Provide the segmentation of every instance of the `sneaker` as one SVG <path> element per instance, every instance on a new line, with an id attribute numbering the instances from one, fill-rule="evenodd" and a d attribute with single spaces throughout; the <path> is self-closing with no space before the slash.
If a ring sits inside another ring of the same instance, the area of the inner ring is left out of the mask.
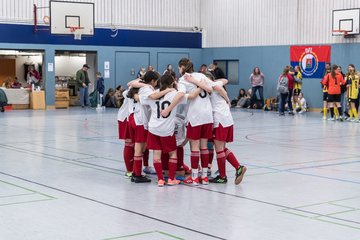
<path id="1" fill-rule="evenodd" d="M 192 179 L 192 185 L 194 186 L 198 186 L 200 182 L 199 178 L 194 178 L 196 179 Z"/>
<path id="2" fill-rule="evenodd" d="M 219 175 L 214 178 L 209 180 L 211 183 L 218 183 L 223 184 L 227 183 L 227 177 L 225 176 L 226 177 L 222 177 Z"/>
<path id="3" fill-rule="evenodd" d="M 141 175 L 142 176 L 133 176 L 134 182 L 137 183 L 146 183 L 151 182 L 151 179 L 150 179 L 145 176 Z"/>
<path id="4" fill-rule="evenodd" d="M 322 119 L 324 120 L 328 120 L 327 119 L 324 115 Z"/>
<path id="5" fill-rule="evenodd" d="M 133 178 L 132 177 L 132 172 L 125 172 L 124 178 L 125 177 L 127 179 Z"/>
<path id="6" fill-rule="evenodd" d="M 193 183 L 192 177 L 191 176 L 187 177 L 184 181 L 184 184 L 189 185 Z"/>
<path id="7" fill-rule="evenodd" d="M 301 114 L 305 112 L 306 111 L 303 110 L 299 111 L 299 114 Z"/>
<path id="8" fill-rule="evenodd" d="M 286 113 L 283 112 L 279 113 L 279 116 L 285 116 L 285 114 Z"/>
<path id="9" fill-rule="evenodd" d="M 149 166 L 147 166 L 143 168 L 143 171 L 145 174 L 156 175 L 156 172 L 154 168 Z"/>
<path id="10" fill-rule="evenodd" d="M 174 180 L 168 179 L 167 184 L 167 185 L 172 186 L 180 184 L 180 181 L 175 179 Z"/>
<path id="11" fill-rule="evenodd" d="M 294 115 L 294 112 L 293 111 L 289 111 L 288 115 L 289 114 L 290 115 Z"/>
<path id="12" fill-rule="evenodd" d="M 177 181 L 178 179 L 180 182 L 184 182 L 185 181 L 185 177 L 181 176 L 177 176 L 175 177 Z"/>
<path id="13" fill-rule="evenodd" d="M 158 181 L 158 187 L 163 187 L 165 183 L 165 181 L 161 179 L 159 180 Z"/>
<path id="14" fill-rule="evenodd" d="M 236 185 L 240 184 L 243 179 L 245 173 L 247 169 L 245 166 L 240 166 L 236 171 L 235 179 L 235 183 Z"/>
<path id="15" fill-rule="evenodd" d="M 205 185 L 209 185 L 209 181 L 208 177 L 204 177 L 206 178 L 201 178 L 201 184 Z"/>
<path id="16" fill-rule="evenodd" d="M 356 119 L 352 118 L 348 117 L 347 119 L 346 117 L 346 121 L 352 122 Z"/>
<path id="17" fill-rule="evenodd" d="M 326 120 L 331 121 L 335 121 L 335 118 L 329 118 Z"/>
<path id="18" fill-rule="evenodd" d="M 342 116 L 340 116 L 339 119 L 342 123 L 344 120 Z"/>

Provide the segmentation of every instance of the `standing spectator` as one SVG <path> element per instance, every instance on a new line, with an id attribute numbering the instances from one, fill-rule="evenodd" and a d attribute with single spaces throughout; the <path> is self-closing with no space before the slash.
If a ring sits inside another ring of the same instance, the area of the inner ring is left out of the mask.
<path id="1" fill-rule="evenodd" d="M 164 76 L 168 71 L 170 73 L 174 71 L 172 65 L 170 64 L 168 64 L 165 71 L 163 73 Z"/>
<path id="2" fill-rule="evenodd" d="M 100 72 L 97 72 L 96 75 L 97 79 L 96 86 L 96 90 L 98 91 L 99 95 L 98 107 L 102 106 L 105 87 L 104 84 L 104 78 L 102 77 Z"/>
<path id="3" fill-rule="evenodd" d="M 154 71 L 154 67 L 153 69 L 152 65 L 148 65 L 147 71 Z"/>
<path id="4" fill-rule="evenodd" d="M 76 81 L 78 84 L 80 91 L 80 103 L 82 108 L 89 105 L 89 93 L 88 89 L 90 82 L 87 71 L 91 68 L 86 64 L 84 64 L 82 68 L 83 69 L 78 70 L 76 74 Z"/>
<path id="5" fill-rule="evenodd" d="M 262 106 L 263 106 L 264 102 L 263 91 L 264 80 L 264 76 L 261 72 L 258 66 L 253 69 L 253 73 L 252 73 L 249 78 L 252 86 L 252 90 L 251 105 L 252 106 L 256 103 L 257 97 L 256 92 L 259 91 L 259 95 Z"/>
<path id="6" fill-rule="evenodd" d="M 331 73 L 327 74 L 322 81 L 322 84 L 328 86 L 328 103 L 330 108 L 331 118 L 328 120 L 334 121 L 334 105 L 338 110 L 338 114 L 340 115 L 340 119 L 342 122 L 342 110 L 340 102 L 341 94 L 341 85 L 345 85 L 345 81 L 343 77 L 340 72 L 340 70 L 338 66 L 334 64 L 332 67 Z M 336 116 L 337 120 L 338 116 Z"/>
<path id="7" fill-rule="evenodd" d="M 27 83 L 30 85 L 34 84 L 35 86 L 39 86 L 40 84 L 40 76 L 38 72 L 38 71 L 35 70 L 34 66 L 29 66 L 28 68 L 27 79 Z"/>
<path id="8" fill-rule="evenodd" d="M 137 79 L 138 78 L 144 79 L 143 78 L 146 72 L 144 67 L 141 67 L 137 75 Z"/>
<path id="9" fill-rule="evenodd" d="M 295 73 L 293 68 L 291 67 L 293 66 L 287 66 L 288 70 L 289 68 L 288 77 L 288 96 L 287 100 L 288 106 L 288 112 L 290 115 L 294 115 L 292 103 L 292 98 L 294 86 L 295 79 L 294 77 Z"/>
<path id="10" fill-rule="evenodd" d="M 15 76 L 14 81 L 11 85 L 11 88 L 21 88 L 22 86 L 23 85 L 19 82 L 17 76 L 16 78 Z"/>
<path id="11" fill-rule="evenodd" d="M 327 118 L 328 105 L 327 101 L 328 95 L 328 86 L 322 84 L 323 94 L 323 111 L 322 109 L 323 115 L 323 120 L 326 120 Z M 325 68 L 325 70 L 323 78 L 323 80 L 325 76 L 331 72 L 331 65 L 330 63 L 326 63 Z"/>
<path id="12" fill-rule="evenodd" d="M 202 64 L 199 70 L 200 73 L 204 73 L 208 71 L 207 69 L 207 65 L 206 64 Z"/>
<path id="13" fill-rule="evenodd" d="M 302 74 L 299 66 L 298 65 L 293 69 L 295 70 L 294 79 L 294 84 L 293 101 L 294 105 L 298 104 L 298 96 L 300 95 L 302 87 Z"/>
<path id="14" fill-rule="evenodd" d="M 213 64 L 213 74 L 215 78 L 215 80 L 218 79 L 222 79 L 226 78 L 226 77 L 223 71 L 218 67 L 218 64 L 219 63 L 215 62 Z"/>
<path id="15" fill-rule="evenodd" d="M 280 95 L 279 102 L 279 114 L 280 116 L 284 116 L 286 114 L 284 113 L 285 109 L 286 99 L 287 99 L 289 92 L 288 84 L 289 70 L 291 70 L 287 67 L 285 67 L 282 74 L 279 77 L 277 87 L 277 91 L 278 91 Z"/>

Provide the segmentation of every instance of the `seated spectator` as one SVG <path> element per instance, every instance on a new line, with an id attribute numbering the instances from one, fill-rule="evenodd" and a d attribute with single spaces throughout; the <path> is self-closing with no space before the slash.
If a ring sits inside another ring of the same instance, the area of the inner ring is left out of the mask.
<path id="1" fill-rule="evenodd" d="M 141 67 L 137 75 L 137 78 L 139 78 L 143 79 L 144 75 L 145 75 L 146 71 L 144 67 Z"/>
<path id="2" fill-rule="evenodd" d="M 116 107 L 115 98 L 115 90 L 111 88 L 110 88 L 107 93 L 105 97 L 104 104 L 105 107 L 109 107 L 114 108 Z"/>
<path id="3" fill-rule="evenodd" d="M 307 105 L 306 100 L 303 96 L 303 94 L 301 91 L 298 96 L 298 101 L 296 103 L 296 112 L 301 113 L 306 112 L 307 110 Z"/>
<path id="4" fill-rule="evenodd" d="M 120 84 L 118 87 L 117 85 L 116 91 L 114 97 L 115 95 L 115 106 L 118 108 L 120 108 L 122 104 L 124 99 L 123 94 L 124 90 Z"/>
<path id="5" fill-rule="evenodd" d="M 250 102 L 250 98 L 246 92 L 245 89 L 241 89 L 239 90 L 239 94 L 233 101 L 232 99 L 231 106 L 234 107 L 238 107 L 245 108 L 249 106 Z"/>
<path id="6" fill-rule="evenodd" d="M 263 105 L 261 100 L 256 98 L 256 100 L 253 104 L 249 103 L 249 107 L 248 105 L 247 108 L 258 109 L 262 109 L 262 107 Z M 250 100 L 252 96 L 252 89 L 250 88 L 247 93 L 247 94 L 249 98 Z"/>
<path id="7" fill-rule="evenodd" d="M 14 81 L 11 85 L 11 88 L 21 88 L 22 86 L 23 85 L 19 82 L 17 76 L 16 78 L 15 76 Z"/>
<path id="8" fill-rule="evenodd" d="M 11 88 L 11 78 L 7 78 L 4 82 L 2 86 L 3 87 L 7 88 Z"/>

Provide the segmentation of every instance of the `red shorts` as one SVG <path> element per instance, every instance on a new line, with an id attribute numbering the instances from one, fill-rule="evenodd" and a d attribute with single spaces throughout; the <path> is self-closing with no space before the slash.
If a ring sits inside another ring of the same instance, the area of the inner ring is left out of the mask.
<path id="1" fill-rule="evenodd" d="M 125 140 L 126 139 L 130 139 L 129 132 L 127 129 L 127 119 L 123 120 L 125 121 L 119 121 L 118 119 L 118 127 L 119 139 Z"/>
<path id="2" fill-rule="evenodd" d="M 147 149 L 156 150 L 160 150 L 165 153 L 167 153 L 177 150 L 176 141 L 175 135 L 165 137 L 157 136 L 149 132 L 148 131 L 147 140 Z"/>
<path id="3" fill-rule="evenodd" d="M 208 139 L 212 139 L 213 125 L 212 123 L 205 124 L 193 127 L 190 123 L 187 126 L 187 133 L 186 135 L 188 139 L 193 140 Z"/>
<path id="4" fill-rule="evenodd" d="M 214 129 L 214 139 L 219 141 L 226 142 L 233 142 L 233 125 L 224 128 L 220 123 L 219 126 L 215 128 Z"/>
<path id="5" fill-rule="evenodd" d="M 183 158 L 184 160 L 184 152 L 183 147 L 178 147 L 177 150 L 177 170 L 175 171 L 183 171 L 184 169 Z M 167 153 L 162 153 L 161 157 L 162 167 L 163 170 L 169 170 L 168 166 L 169 160 L 169 154 Z"/>
<path id="6" fill-rule="evenodd" d="M 146 130 L 145 129 L 143 125 L 136 125 L 134 117 L 134 114 L 131 114 L 129 117 L 127 124 L 127 130 L 129 138 L 135 143 L 145 143 L 147 138 L 148 131 Z"/>

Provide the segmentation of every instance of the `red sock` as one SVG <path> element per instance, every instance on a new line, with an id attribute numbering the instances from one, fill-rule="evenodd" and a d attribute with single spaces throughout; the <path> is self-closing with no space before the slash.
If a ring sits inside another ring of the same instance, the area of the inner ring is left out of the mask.
<path id="1" fill-rule="evenodd" d="M 209 149 L 209 165 L 211 165 L 213 161 L 214 155 L 214 149 Z"/>
<path id="2" fill-rule="evenodd" d="M 183 147 L 178 147 L 177 150 L 177 169 L 183 169 L 184 161 L 183 163 L 184 155 L 184 151 Z"/>
<path id="3" fill-rule="evenodd" d="M 232 151 L 226 148 L 224 150 L 226 157 L 226 158 L 232 166 L 236 169 L 239 169 L 237 168 L 241 166 L 240 165 L 238 161 L 232 152 Z"/>
<path id="4" fill-rule="evenodd" d="M 201 149 L 201 165 L 204 170 L 202 171 L 206 171 L 207 167 L 208 169 L 209 159 L 209 150 L 207 149 Z"/>
<path id="5" fill-rule="evenodd" d="M 200 151 L 191 151 L 191 168 L 194 169 L 198 169 L 199 165 L 200 153 Z"/>
<path id="6" fill-rule="evenodd" d="M 162 167 L 162 163 L 160 159 L 155 159 L 153 160 L 154 168 L 155 168 L 158 179 L 159 180 L 164 180 L 162 171 L 163 171 Z"/>
<path id="7" fill-rule="evenodd" d="M 141 176 L 142 168 L 142 161 L 143 157 L 141 156 L 134 156 L 133 172 L 135 175 L 136 176 Z"/>
<path id="8" fill-rule="evenodd" d="M 150 150 L 146 149 L 143 154 L 143 162 L 145 167 L 148 167 L 149 165 L 149 151 Z"/>
<path id="9" fill-rule="evenodd" d="M 127 172 L 131 172 L 133 167 L 132 165 L 133 161 L 134 153 L 134 144 L 130 142 L 125 142 L 125 144 L 123 154 L 125 164 Z"/>
<path id="10" fill-rule="evenodd" d="M 226 157 L 224 151 L 219 151 L 221 152 L 216 152 L 217 161 L 220 178 L 221 176 L 222 178 L 226 176 Z"/>
<path id="11" fill-rule="evenodd" d="M 175 158 L 170 158 L 169 161 L 169 179 L 174 180 L 176 172 L 177 166 L 177 159 Z"/>

